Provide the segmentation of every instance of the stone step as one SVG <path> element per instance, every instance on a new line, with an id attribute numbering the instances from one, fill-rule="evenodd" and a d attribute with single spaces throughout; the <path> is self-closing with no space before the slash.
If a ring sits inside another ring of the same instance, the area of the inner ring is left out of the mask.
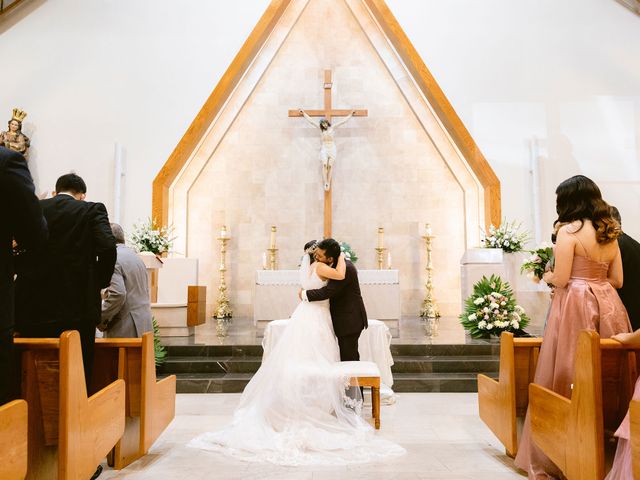
<path id="1" fill-rule="evenodd" d="M 184 356 L 182 357 L 169 357 L 163 366 L 161 371 L 165 373 L 255 373 L 261 365 L 262 357 L 198 357 Z"/>
<path id="2" fill-rule="evenodd" d="M 498 372 L 499 368 L 499 357 L 484 355 L 477 356 L 398 356 L 394 358 L 394 364 L 391 369 L 394 376 L 399 373 L 487 373 Z"/>
<path id="3" fill-rule="evenodd" d="M 473 373 L 400 373 L 394 375 L 394 381 L 393 390 L 398 393 L 405 392 L 477 392 L 477 374 Z M 188 374 L 177 374 L 177 393 L 241 393 L 253 375 L 249 373 L 190 373 Z M 495 374 L 489 375 L 494 378 L 498 376 Z"/>
<path id="4" fill-rule="evenodd" d="M 483 355 L 492 356 L 499 356 L 499 343 L 480 343 L 476 344 L 391 344 L 391 352 L 394 357 L 401 356 L 479 356 Z M 258 345 L 171 345 L 166 347 L 169 357 L 184 357 L 188 356 L 203 357 L 261 357 L 263 353 L 262 346 Z"/>

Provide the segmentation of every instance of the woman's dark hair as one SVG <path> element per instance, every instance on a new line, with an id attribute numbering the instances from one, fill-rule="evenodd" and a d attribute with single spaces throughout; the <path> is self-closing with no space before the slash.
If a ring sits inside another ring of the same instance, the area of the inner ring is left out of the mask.
<path id="1" fill-rule="evenodd" d="M 599 188 L 591 179 L 582 175 L 576 175 L 562 182 L 556 189 L 556 209 L 558 217 L 554 224 L 565 224 L 577 221 L 583 222 L 587 219 L 591 221 L 596 231 L 596 239 L 598 243 L 608 243 L 616 239 L 621 233 L 620 225 L 612 216 L 611 208 L 603 199 Z"/>
<path id="2" fill-rule="evenodd" d="M 308 250 L 315 246 L 317 246 L 317 240 L 313 240 L 308 242 L 304 245 L 304 251 L 307 252 L 307 250 L 310 258 L 310 263 L 314 263 L 315 262 L 314 251 L 315 253 L 315 248 L 314 248 L 310 251 L 308 251 Z"/>

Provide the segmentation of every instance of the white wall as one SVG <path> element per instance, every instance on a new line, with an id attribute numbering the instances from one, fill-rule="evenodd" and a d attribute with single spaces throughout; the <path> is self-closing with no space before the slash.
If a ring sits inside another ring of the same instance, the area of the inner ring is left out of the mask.
<path id="1" fill-rule="evenodd" d="M 388 0 L 389 6 L 496 172 L 502 182 L 503 216 L 523 221 L 533 231 L 531 178 L 529 172 L 531 155 L 529 145 L 534 138 L 540 139 L 542 238 L 547 241 L 555 216 L 555 187 L 565 178 L 580 173 L 589 176 L 601 186 L 605 198 L 620 209 L 625 230 L 633 236 L 640 238 L 640 137 L 640 18 L 612 0 Z"/>
<path id="2" fill-rule="evenodd" d="M 640 219 L 636 214 L 640 197 L 640 19 L 612 0 L 388 0 L 388 4 L 502 180 L 503 213 L 508 219 L 520 219 L 533 229 L 529 167 L 531 139 L 538 137 L 541 149 L 543 237 L 547 238 L 554 215 L 554 189 L 561 180 L 576 173 L 584 173 L 600 183 L 606 198 L 620 207 L 627 232 L 640 239 Z M 127 182 L 123 199 L 125 227 L 150 214 L 152 181 L 268 4 L 268 0 L 217 1 L 197 0 L 74 1 L 50 0 L 0 34 L 0 55 L 4 67 L 0 76 L 0 123 L 15 105 L 29 112 L 24 131 L 33 138 L 31 165 L 40 191 L 50 190 L 58 175 L 74 170 L 88 180 L 90 198 L 112 206 L 114 141 L 125 146 Z"/>

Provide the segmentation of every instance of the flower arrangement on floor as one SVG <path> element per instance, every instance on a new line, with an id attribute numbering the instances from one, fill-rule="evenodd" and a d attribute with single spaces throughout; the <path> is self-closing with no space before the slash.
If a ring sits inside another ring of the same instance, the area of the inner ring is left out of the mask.
<path id="1" fill-rule="evenodd" d="M 358 257 L 356 253 L 348 243 L 344 242 L 339 242 L 341 250 L 341 252 L 345 254 L 345 258 L 353 263 L 357 263 Z"/>
<path id="2" fill-rule="evenodd" d="M 141 252 L 149 252 L 158 255 L 169 251 L 175 239 L 172 235 L 172 229 L 169 227 L 163 227 L 156 224 L 155 220 L 149 218 L 146 222 L 141 225 L 135 225 L 132 233 L 130 239 L 131 244 L 137 248 Z"/>
<path id="3" fill-rule="evenodd" d="M 154 316 L 152 320 L 154 339 L 154 351 L 155 363 L 156 367 L 160 367 L 166 360 L 167 351 L 165 346 L 161 343 L 160 336 L 159 326 Z"/>
<path id="4" fill-rule="evenodd" d="M 551 244 L 544 243 L 533 250 L 529 250 L 530 256 L 524 260 L 521 266 L 521 273 L 526 273 L 527 277 L 534 281 L 535 283 L 539 283 L 542 279 L 544 274 L 547 270 L 553 270 L 554 260 L 553 248 Z"/>
<path id="5" fill-rule="evenodd" d="M 474 285 L 473 292 L 465 301 L 465 308 L 460 317 L 463 327 L 468 330 L 472 338 L 486 338 L 492 335 L 498 336 L 504 331 L 515 333 L 520 333 L 528 325 L 529 320 L 524 309 L 516 303 L 512 289 L 508 282 L 504 282 L 500 277 L 492 275 L 488 280 L 484 275 L 481 280 Z"/>
<path id="6" fill-rule="evenodd" d="M 484 236 L 482 241 L 484 248 L 501 248 L 504 252 L 511 253 L 522 251 L 525 243 L 529 240 L 529 232 L 525 231 L 521 231 L 521 223 L 503 221 L 497 229 L 494 225 L 490 225 L 489 234 Z"/>

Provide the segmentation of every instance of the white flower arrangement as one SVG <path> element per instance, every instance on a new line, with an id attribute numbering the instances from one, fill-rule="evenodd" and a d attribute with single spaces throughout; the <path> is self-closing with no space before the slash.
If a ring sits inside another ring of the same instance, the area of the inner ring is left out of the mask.
<path id="1" fill-rule="evenodd" d="M 155 221 L 150 218 L 146 222 L 140 225 L 135 225 L 130 238 L 130 243 L 137 248 L 139 252 L 150 252 L 159 255 L 169 251 L 175 238 L 172 235 L 172 229 L 169 227 L 162 227 L 157 225 Z"/>
<path id="2" fill-rule="evenodd" d="M 525 244 L 529 239 L 530 234 L 526 231 L 520 231 L 521 227 L 521 223 L 509 222 L 503 221 L 497 229 L 494 225 L 490 225 L 489 230 L 489 234 L 484 236 L 482 243 L 485 248 L 499 248 L 508 253 L 518 252 L 523 250 Z"/>
<path id="3" fill-rule="evenodd" d="M 465 309 L 460 317 L 463 327 L 468 330 L 473 338 L 481 338 L 493 335 L 499 336 L 502 331 L 516 332 L 522 329 L 528 324 L 529 320 L 523 308 L 515 302 L 513 292 L 508 282 L 504 282 L 500 277 L 492 275 L 489 279 L 483 276 L 481 280 L 474 285 L 473 293 L 465 300 Z"/>

